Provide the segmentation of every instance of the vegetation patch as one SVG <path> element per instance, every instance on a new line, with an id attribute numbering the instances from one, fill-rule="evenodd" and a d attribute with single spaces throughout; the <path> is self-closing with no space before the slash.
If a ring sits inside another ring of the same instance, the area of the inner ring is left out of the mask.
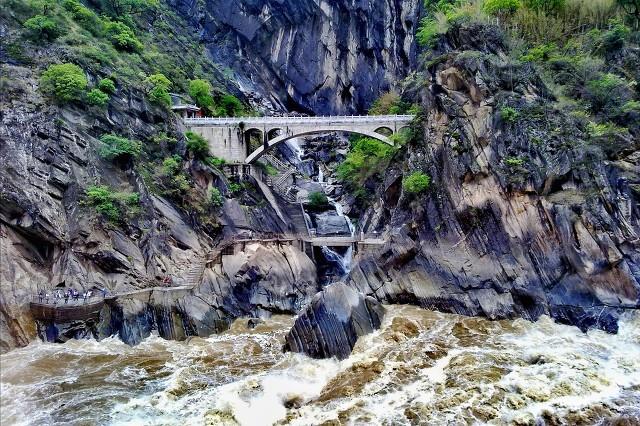
<path id="1" fill-rule="evenodd" d="M 107 219 L 110 223 L 122 223 L 136 215 L 140 212 L 140 199 L 138 193 L 120 192 L 114 191 L 114 189 L 108 186 L 90 186 L 85 191 L 86 200 L 84 204 L 94 207 L 95 211 Z"/>
<path id="2" fill-rule="evenodd" d="M 402 182 L 402 186 L 405 192 L 415 195 L 425 193 L 429 189 L 431 182 L 431 177 L 428 175 L 418 171 L 414 171 L 409 175 L 404 178 Z"/>
<path id="3" fill-rule="evenodd" d="M 40 81 L 40 88 L 44 93 L 60 103 L 65 103 L 80 100 L 87 86 L 88 82 L 84 72 L 79 66 L 71 63 L 64 63 L 50 66 L 42 75 Z"/>
<path id="4" fill-rule="evenodd" d="M 101 137 L 102 146 L 100 150 L 100 155 L 104 158 L 110 160 L 124 160 L 132 158 L 137 158 L 141 152 L 141 143 L 138 141 L 129 139 L 112 134 L 106 134 Z"/>

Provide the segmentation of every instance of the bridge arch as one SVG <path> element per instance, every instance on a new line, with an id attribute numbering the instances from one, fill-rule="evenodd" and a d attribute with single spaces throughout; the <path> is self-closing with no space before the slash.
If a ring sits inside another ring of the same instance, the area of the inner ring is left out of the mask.
<path id="1" fill-rule="evenodd" d="M 356 134 L 376 139 L 389 145 L 394 146 L 393 142 L 389 137 L 375 131 L 361 130 L 347 130 L 341 127 L 334 128 L 328 128 L 316 129 L 304 132 L 298 132 L 294 134 L 288 134 L 284 133 L 272 139 L 268 140 L 267 147 L 263 146 L 260 147 L 247 156 L 245 163 L 252 163 L 256 161 L 269 150 L 278 145 L 294 138 L 325 133 L 338 132 Z"/>

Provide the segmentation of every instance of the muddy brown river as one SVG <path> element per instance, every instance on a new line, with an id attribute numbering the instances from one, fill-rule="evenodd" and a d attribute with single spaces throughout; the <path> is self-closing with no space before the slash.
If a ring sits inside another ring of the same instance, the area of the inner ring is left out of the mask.
<path id="1" fill-rule="evenodd" d="M 301 355 L 281 352 L 283 338 L 294 319 L 280 315 L 249 331 L 245 321 L 237 321 L 228 332 L 208 338 L 193 338 L 185 342 L 166 341 L 154 335 L 133 348 L 113 338 L 99 342 L 88 340 L 56 344 L 35 343 L 1 356 L 0 424 L 5 425 L 410 425 L 547 425 L 640 424 L 640 313 L 624 316 L 617 336 L 594 330 L 584 335 L 577 328 L 560 325 L 544 317 L 534 324 L 524 320 L 492 321 L 431 312 L 408 306 L 389 306 L 382 330 L 360 339 L 351 357 L 346 360 L 313 360 Z"/>

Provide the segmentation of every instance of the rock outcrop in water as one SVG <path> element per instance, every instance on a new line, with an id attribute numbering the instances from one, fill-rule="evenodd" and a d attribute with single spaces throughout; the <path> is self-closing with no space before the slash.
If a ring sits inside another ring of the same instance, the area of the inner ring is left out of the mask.
<path id="1" fill-rule="evenodd" d="M 386 303 L 410 303 L 437 310 L 496 319 L 519 316 L 534 320 L 544 313 L 585 330 L 593 326 L 615 333 L 620 310 L 640 308 L 640 216 L 639 203 L 640 162 L 638 133 L 616 136 L 615 144 L 588 136 L 582 123 L 548 101 L 552 97 L 530 64 L 514 63 L 505 58 L 506 47 L 499 32 L 491 27 L 472 26 L 452 29 L 417 80 L 408 85 L 406 96 L 420 102 L 424 112 L 408 147 L 400 152 L 394 167 L 386 171 L 377 202 L 363 215 L 366 230 L 387 230 L 388 243 L 375 254 L 363 256 L 347 280 L 351 286 Z M 403 190 L 402 178 L 417 170 L 433 177 L 429 193 L 416 197 Z M 515 120 L 507 120 L 500 113 L 507 106 L 519 112 Z"/>
<path id="2" fill-rule="evenodd" d="M 286 340 L 285 350 L 304 353 L 314 358 L 323 358 L 336 357 L 343 360 L 349 356 L 358 338 L 371 332 L 380 327 L 384 314 L 384 309 L 380 303 L 371 297 L 367 297 L 342 283 L 336 283 L 328 287 L 314 297 L 309 305 L 297 318 L 294 325 L 287 335 Z"/>

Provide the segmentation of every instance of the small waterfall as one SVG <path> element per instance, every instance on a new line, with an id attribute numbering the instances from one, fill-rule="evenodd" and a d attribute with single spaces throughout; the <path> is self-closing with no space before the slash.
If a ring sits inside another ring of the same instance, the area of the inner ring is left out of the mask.
<path id="1" fill-rule="evenodd" d="M 349 246 L 343 256 L 334 250 L 328 247 L 322 247 L 321 249 L 323 254 L 328 261 L 337 265 L 341 272 L 341 278 L 349 274 L 352 265 L 353 255 L 353 247 Z M 329 202 L 333 205 L 338 215 L 346 220 L 350 231 L 350 235 L 353 237 L 355 233 L 355 227 L 348 216 L 344 214 L 343 206 L 329 197 Z"/>

